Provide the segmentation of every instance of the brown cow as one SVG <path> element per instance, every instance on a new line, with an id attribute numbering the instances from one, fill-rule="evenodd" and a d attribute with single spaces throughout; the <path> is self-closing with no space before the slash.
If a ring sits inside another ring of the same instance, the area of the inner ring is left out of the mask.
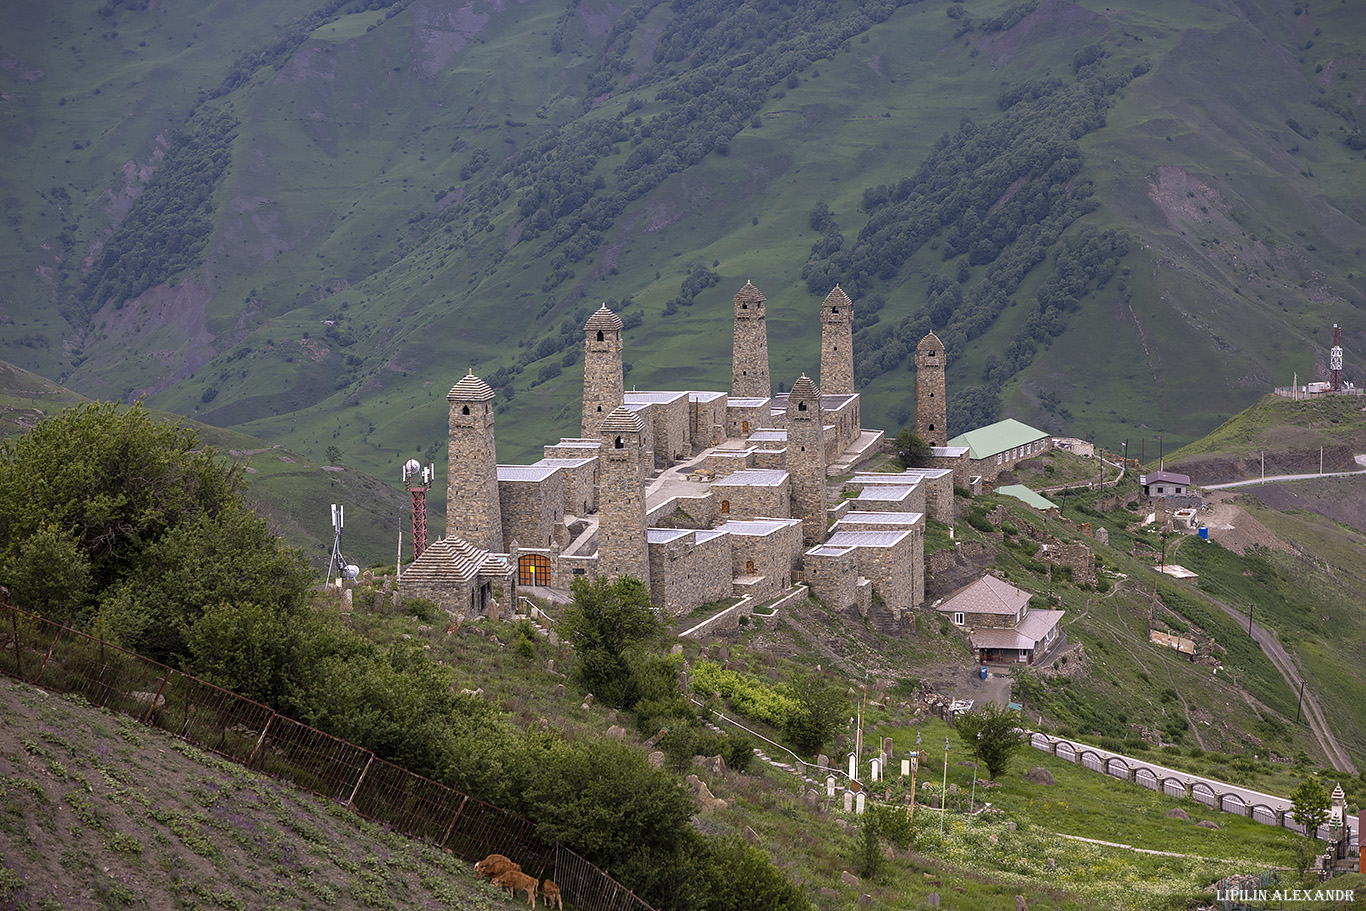
<path id="1" fill-rule="evenodd" d="M 544 904 L 546 908 L 563 908 L 560 888 L 550 879 L 546 879 L 541 884 L 540 890 L 544 900 Z"/>
<path id="2" fill-rule="evenodd" d="M 521 872 L 521 866 L 500 854 L 491 854 L 474 865 L 477 877 L 493 878 L 508 871 Z"/>
<path id="3" fill-rule="evenodd" d="M 509 870 L 494 877 L 492 883 L 506 889 L 515 897 L 517 891 L 525 891 L 528 897 L 528 903 L 533 910 L 535 906 L 535 894 L 538 884 L 538 880 L 519 871 Z"/>

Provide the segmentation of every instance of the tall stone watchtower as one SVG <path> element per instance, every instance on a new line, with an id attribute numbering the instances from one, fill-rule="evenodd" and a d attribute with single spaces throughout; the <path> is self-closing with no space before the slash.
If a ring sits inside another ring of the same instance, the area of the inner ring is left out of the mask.
<path id="1" fill-rule="evenodd" d="M 808 545 L 823 543 L 826 538 L 827 525 L 826 464 L 820 392 L 815 383 L 803 374 L 793 385 L 788 395 L 786 412 L 787 434 L 787 469 L 791 480 L 793 517 L 801 519 L 804 542 Z"/>
<path id="2" fill-rule="evenodd" d="M 624 389 L 622 353 L 622 321 L 603 304 L 585 323 L 585 346 L 582 427 L 581 437 L 591 439 L 597 437 L 602 423 L 606 416 L 623 403 Z"/>
<path id="3" fill-rule="evenodd" d="M 650 585 L 644 482 L 645 477 L 641 454 L 643 445 L 644 426 L 637 415 L 622 406 L 615 409 L 601 422 L 600 429 L 602 444 L 599 453 L 599 497 L 598 560 L 601 574 L 610 578 L 630 575 Z"/>
<path id="4" fill-rule="evenodd" d="M 471 372 L 450 390 L 447 397 L 450 404 L 448 454 L 447 537 L 459 537 L 490 552 L 503 553 L 502 525 L 497 476 L 494 430 L 493 389 Z"/>
<path id="5" fill-rule="evenodd" d="M 916 375 L 916 407 L 914 432 L 931 446 L 943 447 L 947 444 L 946 356 L 943 344 L 932 331 L 919 342 L 915 353 Z"/>
<path id="6" fill-rule="evenodd" d="M 735 397 L 772 397 L 766 333 L 765 298 L 748 280 L 734 298 L 733 374 L 731 395 Z"/>
<path id="7" fill-rule="evenodd" d="M 822 341 L 820 376 L 820 389 L 829 394 L 852 394 L 854 390 L 852 326 L 853 306 L 851 299 L 837 284 L 823 302 L 821 311 Z"/>

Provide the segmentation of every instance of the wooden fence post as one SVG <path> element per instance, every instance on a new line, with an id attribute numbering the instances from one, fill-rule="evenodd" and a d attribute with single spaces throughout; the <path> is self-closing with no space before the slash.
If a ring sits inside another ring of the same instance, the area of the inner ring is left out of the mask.
<path id="1" fill-rule="evenodd" d="M 469 799 L 469 795 L 462 795 L 462 800 L 457 808 L 447 829 L 438 845 L 439 848 L 443 848 L 448 840 L 465 806 Z"/>
<path id="2" fill-rule="evenodd" d="M 348 808 L 353 808 L 353 802 L 364 779 L 375 758 L 373 753 L 371 753 L 348 799 L 345 804 Z"/>
<path id="3" fill-rule="evenodd" d="M 173 672 L 169 667 L 167 672 L 159 688 L 142 720 L 143 725 L 150 725 L 150 719 L 155 708 L 160 701 L 165 686 Z"/>

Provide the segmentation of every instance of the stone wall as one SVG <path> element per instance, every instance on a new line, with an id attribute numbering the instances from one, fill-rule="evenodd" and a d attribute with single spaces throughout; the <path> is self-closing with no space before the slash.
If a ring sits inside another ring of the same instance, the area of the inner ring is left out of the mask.
<path id="1" fill-rule="evenodd" d="M 515 481 L 503 480 L 499 482 L 499 498 L 503 527 L 503 540 L 509 544 L 514 541 L 526 547 L 550 547 L 555 541 L 555 527 L 562 525 L 565 504 L 561 471 L 554 471 L 539 481 Z"/>
<path id="2" fill-rule="evenodd" d="M 754 575 L 763 576 L 765 581 L 748 590 L 760 601 L 776 597 L 791 584 L 792 573 L 800 558 L 802 550 L 802 532 L 800 523 L 793 523 L 774 530 L 765 535 L 749 534 L 727 534 L 732 550 L 732 576 Z"/>
<path id="3" fill-rule="evenodd" d="M 929 456 L 925 462 L 926 467 L 951 470 L 953 474 L 952 481 L 953 485 L 967 489 L 970 485 L 971 465 L 966 447 L 963 447 L 962 453 L 956 456 Z"/>
<path id="4" fill-rule="evenodd" d="M 858 606 L 856 585 L 858 580 L 857 556 L 852 549 L 817 546 L 807 551 L 803 558 L 803 575 L 810 588 L 812 595 L 819 599 L 827 609 L 834 611 L 856 610 Z"/>
<path id="5" fill-rule="evenodd" d="M 1003 472 L 1010 470 L 1023 461 L 1053 449 L 1052 437 L 1046 437 L 986 458 L 972 461 L 971 473 L 980 475 L 985 481 L 992 481 Z"/>
<path id="6" fill-rule="evenodd" d="M 667 402 L 654 404 L 653 425 L 655 463 L 657 467 L 664 467 L 691 456 L 690 426 L 687 395 L 682 394 Z"/>
<path id="7" fill-rule="evenodd" d="M 915 355 L 916 377 L 916 399 L 915 434 L 932 446 L 945 446 L 948 438 L 947 426 L 946 354 L 943 344 L 933 333 L 929 333 L 918 344 Z"/>
<path id="8" fill-rule="evenodd" d="M 749 449 L 721 449 L 708 454 L 706 458 L 706 470 L 712 473 L 715 478 L 724 478 L 735 472 L 753 467 L 754 454 L 755 450 Z"/>
<path id="9" fill-rule="evenodd" d="M 727 412 L 727 397 L 723 394 L 694 393 L 689 396 L 690 425 L 689 434 L 694 454 L 706 448 L 717 446 L 726 441 L 728 429 Z"/>
<path id="10" fill-rule="evenodd" d="M 703 529 L 710 528 L 721 518 L 717 498 L 709 491 L 699 496 L 680 496 L 672 497 L 652 507 L 647 514 L 647 523 L 649 527 L 669 527 Z"/>
<path id="11" fill-rule="evenodd" d="M 1079 543 L 1072 544 L 1050 543 L 1042 546 L 1039 557 L 1050 569 L 1050 576 L 1053 566 L 1061 566 L 1070 569 L 1073 581 L 1078 584 L 1088 583 L 1094 584 L 1096 580 L 1095 558 L 1093 553 L 1085 544 Z"/>
<path id="12" fill-rule="evenodd" d="M 753 451 L 752 462 L 755 469 L 787 470 L 787 451 L 784 447 L 775 449 L 762 449 Z"/>
<path id="13" fill-rule="evenodd" d="M 682 617 L 703 604 L 729 596 L 732 590 L 730 575 L 731 559 L 730 546 L 724 535 L 708 535 L 699 543 L 693 531 L 674 540 L 649 546 L 651 600 L 655 607 L 669 617 Z"/>
<path id="14" fill-rule="evenodd" d="M 780 484 L 714 484 L 711 491 L 720 519 L 750 519 L 758 517 L 788 518 L 790 514 L 791 490 L 790 478 L 784 478 Z"/>
<path id="15" fill-rule="evenodd" d="M 726 423 L 728 438 L 743 438 L 761 428 L 769 426 L 770 398 L 765 396 L 761 398 L 747 398 L 739 402 L 732 399 L 728 402 Z"/>

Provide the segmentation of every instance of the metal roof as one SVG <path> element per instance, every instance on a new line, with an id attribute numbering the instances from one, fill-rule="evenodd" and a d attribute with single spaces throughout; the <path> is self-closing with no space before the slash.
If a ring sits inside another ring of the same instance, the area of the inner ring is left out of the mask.
<path id="1" fill-rule="evenodd" d="M 540 482 L 555 474 L 560 468 L 542 464 L 532 465 L 497 465 L 497 481 L 502 482 Z"/>
<path id="2" fill-rule="evenodd" d="M 693 530 L 687 529 L 647 528 L 647 544 L 664 544 L 682 538 L 687 537 L 693 534 Z"/>
<path id="3" fill-rule="evenodd" d="M 968 613 L 983 613 L 1014 616 L 1028 601 L 1032 594 L 992 575 L 985 575 L 980 579 L 966 586 L 944 601 L 938 608 L 939 613 L 963 612 Z"/>
<path id="4" fill-rule="evenodd" d="M 1059 508 L 1058 506 L 1026 486 L 1017 484 L 1004 486 L 996 488 L 995 492 L 1018 499 L 1030 506 L 1041 511 L 1046 511 Z"/>
<path id="5" fill-rule="evenodd" d="M 665 404 L 677 401 L 688 396 L 688 392 L 656 391 L 631 391 L 624 393 L 624 401 L 626 405 L 639 404 Z"/>
<path id="6" fill-rule="evenodd" d="M 735 520 L 729 521 L 720 526 L 718 530 L 737 535 L 765 536 L 780 530 L 794 526 L 800 526 L 802 520 L 796 519 L 757 518 L 750 520 Z"/>
<path id="7" fill-rule="evenodd" d="M 859 526 L 875 525 L 879 526 L 910 527 L 924 524 L 924 514 L 915 512 L 883 512 L 861 511 L 856 510 L 847 513 L 845 517 L 835 522 L 831 529 L 838 530 L 852 530 Z"/>
<path id="8" fill-rule="evenodd" d="M 998 454 L 1052 436 L 1048 432 L 1031 427 L 1015 419 L 1007 419 L 961 434 L 947 441 L 949 447 L 968 446 L 971 460 L 982 460 Z"/>
<path id="9" fill-rule="evenodd" d="M 901 530 L 875 531 L 862 531 L 838 530 L 828 538 L 825 544 L 830 547 L 892 547 L 903 541 L 913 533 L 908 529 Z"/>
<path id="10" fill-rule="evenodd" d="M 763 406 L 771 400 L 765 397 L 737 397 L 733 396 L 728 398 L 728 406 L 738 408 L 758 408 Z"/>
<path id="11" fill-rule="evenodd" d="M 788 478 L 788 474 L 785 470 L 773 469 L 744 469 L 712 482 L 713 487 L 739 486 L 772 487 L 781 485 Z"/>
<path id="12" fill-rule="evenodd" d="M 965 446 L 945 446 L 941 447 L 933 446 L 930 449 L 931 455 L 935 457 L 945 457 L 956 458 L 969 451 L 969 447 Z"/>
<path id="13" fill-rule="evenodd" d="M 909 498 L 915 490 L 914 486 L 894 485 L 867 485 L 855 500 L 895 502 Z"/>
<path id="14" fill-rule="evenodd" d="M 973 648 L 1022 649 L 1033 649 L 1044 639 L 1050 630 L 1056 628 L 1065 612 L 1060 610 L 1036 610 L 1029 613 L 1015 628 L 990 628 L 986 627 L 974 628 L 969 635 Z"/>

